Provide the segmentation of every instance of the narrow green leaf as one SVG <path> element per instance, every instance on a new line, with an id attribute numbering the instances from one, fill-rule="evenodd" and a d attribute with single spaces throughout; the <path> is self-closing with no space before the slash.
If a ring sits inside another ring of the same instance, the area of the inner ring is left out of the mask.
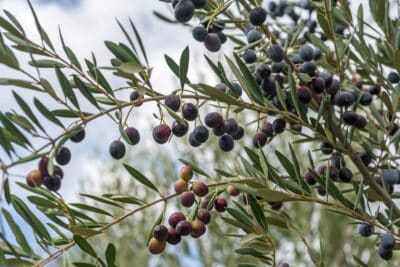
<path id="1" fill-rule="evenodd" d="M 174 111 L 170 108 L 164 104 L 161 103 L 161 104 L 167 111 L 169 115 L 181 124 L 183 125 L 186 124 L 185 120 L 176 112 Z"/>
<path id="2" fill-rule="evenodd" d="M 283 192 L 275 191 L 270 189 L 264 188 L 257 190 L 257 195 L 263 198 L 264 201 L 272 202 L 287 201 L 293 200 L 293 197 Z"/>
<path id="3" fill-rule="evenodd" d="M 240 211 L 236 209 L 231 208 L 227 208 L 227 210 L 230 215 L 241 223 L 245 225 L 246 225 L 247 228 L 252 230 L 253 231 L 255 230 L 252 222 L 249 218 L 248 214 L 244 214 Z"/>
<path id="4" fill-rule="evenodd" d="M 0 78 L 0 85 L 16 86 L 19 87 L 29 89 L 36 91 L 43 91 L 41 88 L 33 84 L 32 82 L 24 80 L 9 78 Z"/>
<path id="5" fill-rule="evenodd" d="M 131 46 L 131 47 L 136 54 L 137 52 L 136 47 L 133 42 L 132 39 L 125 28 L 122 24 L 117 18 L 116 20 L 120 28 L 128 41 Z"/>
<path id="6" fill-rule="evenodd" d="M 190 59 L 189 47 L 187 46 L 183 51 L 180 58 L 179 73 L 180 82 L 181 88 L 184 88 L 184 85 L 186 81 L 188 81 L 187 75 L 189 66 L 189 57 Z"/>
<path id="7" fill-rule="evenodd" d="M 59 235 L 61 239 L 67 240 L 68 244 L 71 240 L 69 240 L 62 230 L 61 231 L 58 227 L 51 223 L 46 223 L 51 229 Z M 54 238 L 53 239 L 54 241 Z"/>
<path id="8" fill-rule="evenodd" d="M 53 110 L 51 111 L 53 115 L 57 117 L 68 118 L 81 118 L 82 116 L 85 117 L 89 117 L 93 115 L 92 113 L 82 112 L 74 110 L 60 109 L 56 109 L 58 110 Z"/>
<path id="9" fill-rule="evenodd" d="M 296 85 L 293 75 L 293 70 L 291 66 L 289 66 L 288 77 L 289 81 L 290 91 L 291 98 L 297 112 L 305 122 L 308 122 L 308 119 L 306 115 L 300 105 L 297 94 Z"/>
<path id="10" fill-rule="evenodd" d="M 28 132 L 31 132 L 36 131 L 34 125 L 24 116 L 8 112 L 4 115 L 6 115 L 8 119 L 9 119 L 16 124 Z"/>
<path id="11" fill-rule="evenodd" d="M 0 27 L 9 32 L 21 38 L 24 38 L 24 35 L 15 27 L 8 21 L 4 18 L 0 16 Z"/>
<path id="12" fill-rule="evenodd" d="M 3 148 L 9 157 L 11 157 L 11 152 L 14 152 L 13 146 L 11 144 L 10 138 L 8 137 L 9 133 L 3 128 L 0 127 L 0 144 Z"/>
<path id="13" fill-rule="evenodd" d="M 4 194 L 7 204 L 11 203 L 11 198 L 9 182 L 9 178 L 6 178 L 3 183 L 3 186 Z"/>
<path id="14" fill-rule="evenodd" d="M 251 98 L 257 103 L 261 105 L 264 105 L 264 99 L 260 88 L 258 84 L 254 78 L 251 72 L 247 66 L 239 56 L 236 53 L 234 54 L 235 60 L 245 80 L 245 91 L 247 87 L 249 97 Z"/>
<path id="15" fill-rule="evenodd" d="M 123 62 L 135 61 L 137 62 L 136 58 L 135 57 L 120 46 L 110 41 L 105 41 L 105 44 L 108 49 L 114 54 L 114 56 Z"/>
<path id="16" fill-rule="evenodd" d="M 245 255 L 249 255 L 253 256 L 257 258 L 264 259 L 268 259 L 270 258 L 266 257 L 264 253 L 262 253 L 255 249 L 251 248 L 239 248 L 241 249 L 236 249 L 235 252 L 239 254 Z"/>
<path id="17" fill-rule="evenodd" d="M 101 233 L 98 231 L 93 229 L 80 227 L 72 226 L 71 228 L 70 226 L 70 231 L 75 234 L 78 235 L 87 236 L 91 236 Z"/>
<path id="18" fill-rule="evenodd" d="M 5 10 L 3 10 L 6 15 L 13 24 L 14 25 L 16 26 L 18 30 L 22 33 L 24 33 L 24 32 L 23 28 L 19 22 L 13 14 L 7 10 L 3 9 Z"/>
<path id="19" fill-rule="evenodd" d="M 174 24 L 180 23 L 176 21 L 175 18 L 169 18 L 165 15 L 155 10 L 154 9 L 153 13 L 156 17 L 163 21 L 167 23 Z"/>
<path id="20" fill-rule="evenodd" d="M 326 14 L 321 10 L 323 9 L 319 9 L 317 15 L 318 24 L 319 24 L 326 36 L 327 36 L 331 39 L 333 39 L 333 37 L 334 33 L 331 30 L 329 26 L 329 22 L 328 22 Z"/>
<path id="21" fill-rule="evenodd" d="M 46 92 L 52 96 L 56 96 L 56 93 L 54 89 L 48 80 L 44 79 L 45 78 L 40 78 L 40 83 L 44 90 Z"/>
<path id="22" fill-rule="evenodd" d="M 106 198 L 98 196 L 87 194 L 81 193 L 80 195 L 84 197 L 86 197 L 102 203 L 110 205 L 121 208 L 123 208 L 122 206 L 117 203 L 114 202 Z"/>
<path id="23" fill-rule="evenodd" d="M 11 202 L 14 208 L 17 212 L 32 228 L 37 235 L 42 239 L 49 240 L 51 239 L 50 235 L 43 224 L 40 221 L 31 211 L 21 199 L 14 195 L 11 195 Z"/>
<path id="24" fill-rule="evenodd" d="M 80 109 L 78 101 L 74 92 L 73 91 L 71 83 L 69 81 L 62 71 L 58 68 L 55 68 L 57 77 L 60 84 L 62 90 L 64 94 L 78 110 Z"/>
<path id="25" fill-rule="evenodd" d="M 119 66 L 118 65 L 118 70 L 122 71 L 129 74 L 133 74 L 141 72 L 145 70 L 145 68 L 139 63 L 131 61 L 123 63 Z"/>
<path id="26" fill-rule="evenodd" d="M 167 64 L 171 70 L 176 76 L 177 77 L 179 78 L 180 76 L 179 66 L 172 58 L 165 54 L 164 57 Z M 187 82 L 189 81 L 185 81 L 185 83 Z"/>
<path id="27" fill-rule="evenodd" d="M 240 228 L 247 233 L 249 233 L 253 231 L 253 229 L 245 224 L 240 222 L 237 220 L 233 219 L 229 217 L 227 217 L 221 216 L 221 219 L 225 222 L 237 228 Z"/>
<path id="28" fill-rule="evenodd" d="M 3 114 L 0 111 L 0 120 L 3 125 L 13 136 L 13 137 L 18 139 L 24 144 L 28 144 L 30 147 L 31 145 L 29 141 L 15 125 Z"/>
<path id="29" fill-rule="evenodd" d="M 45 188 L 37 187 L 31 187 L 27 185 L 24 183 L 20 182 L 16 182 L 16 184 L 25 189 L 31 192 L 42 196 L 52 201 L 56 201 L 58 200 L 56 196 L 54 196 L 50 191 L 43 189 Z"/>
<path id="30" fill-rule="evenodd" d="M 70 61 L 71 65 L 72 64 L 80 70 L 82 71 L 82 68 L 74 52 L 65 44 L 60 27 L 59 29 L 59 34 L 60 38 L 63 48 L 64 52 L 67 56 Z"/>
<path id="31" fill-rule="evenodd" d="M 140 205 L 144 203 L 143 201 L 139 199 L 132 196 L 121 194 L 104 194 L 103 197 L 109 198 L 109 199 L 120 202 L 125 203 L 137 205 Z"/>
<path id="32" fill-rule="evenodd" d="M 93 248 L 86 239 L 81 236 L 77 235 L 74 235 L 73 238 L 76 243 L 81 249 L 83 251 L 87 253 L 93 257 L 97 258 L 97 255 Z"/>
<path id="33" fill-rule="evenodd" d="M 42 197 L 34 196 L 28 196 L 28 200 L 32 203 L 40 207 L 47 208 L 57 208 L 58 204 L 54 202 Z"/>
<path id="34" fill-rule="evenodd" d="M 136 169 L 126 164 L 123 164 L 123 165 L 128 172 L 132 175 L 132 177 L 139 181 L 141 183 L 153 190 L 157 192 L 159 192 L 156 186 L 147 178 L 140 172 Z"/>
<path id="35" fill-rule="evenodd" d="M 109 267 L 115 267 L 116 254 L 116 250 L 115 246 L 111 243 L 109 244 L 108 245 L 105 253 L 107 265 Z"/>
<path id="36" fill-rule="evenodd" d="M 230 85 L 230 81 L 228 79 L 224 69 L 221 63 L 219 62 L 218 61 L 218 66 L 212 62 L 212 60 L 205 55 L 204 55 L 206 59 L 207 62 L 216 75 L 220 78 L 221 82 L 223 82 L 228 85 Z"/>
<path id="37" fill-rule="evenodd" d="M 18 225 L 14 220 L 12 216 L 8 211 L 3 208 L 2 207 L 2 211 L 3 215 L 7 222 L 13 232 L 17 242 L 21 247 L 27 254 L 32 256 L 34 255 L 33 251 L 25 237 L 24 234 L 21 229 Z"/>
<path id="38" fill-rule="evenodd" d="M 92 54 L 94 64 L 88 60 L 85 60 L 87 67 L 88 67 L 90 76 L 106 91 L 111 95 L 114 95 L 114 91 L 112 90 L 111 86 L 104 75 L 103 74 L 96 65 L 96 59 L 93 53 Z"/>
<path id="39" fill-rule="evenodd" d="M 45 117 L 50 121 L 63 128 L 65 128 L 61 122 L 46 108 L 44 104 L 43 104 L 36 98 L 34 98 L 34 103 L 36 107 L 41 113 L 44 117 Z"/>
<path id="40" fill-rule="evenodd" d="M 57 61 L 52 60 L 48 59 L 42 59 L 44 60 L 39 60 L 29 61 L 29 65 L 34 66 L 32 67 L 43 68 L 54 68 L 56 67 L 61 68 L 65 67 L 64 64 Z"/>
<path id="41" fill-rule="evenodd" d="M 263 210 L 258 203 L 256 199 L 252 195 L 248 195 L 248 201 L 249 203 L 254 216 L 257 222 L 261 227 L 263 229 L 264 233 L 268 233 L 268 226 Z"/>
<path id="42" fill-rule="evenodd" d="M 42 40 L 43 41 L 54 51 L 55 51 L 54 47 L 51 42 L 50 39 L 45 31 L 41 25 L 34 9 L 32 5 L 30 0 L 28 0 L 28 3 L 34 18 L 36 26 Z"/>
<path id="43" fill-rule="evenodd" d="M 253 162 L 255 168 L 256 168 L 261 171 L 263 171 L 262 168 L 261 163 L 259 157 L 259 155 L 251 149 L 249 147 L 245 147 L 245 151 L 250 160 Z"/>
<path id="44" fill-rule="evenodd" d="M 140 48 L 147 65 L 149 64 L 144 45 L 143 44 L 142 40 L 139 33 L 136 28 L 134 24 L 131 19 L 129 19 L 130 23 L 131 26 L 135 34 L 136 40 L 138 41 L 139 45 Z"/>
<path id="45" fill-rule="evenodd" d="M 298 182 L 296 178 L 297 178 L 296 172 L 293 165 L 289 159 L 287 157 L 277 150 L 275 150 L 275 153 L 278 159 L 282 165 L 288 173 L 291 178 L 295 181 Z"/>
<path id="46" fill-rule="evenodd" d="M 105 215 L 113 217 L 111 216 L 114 216 L 110 213 L 106 211 L 96 207 L 89 205 L 88 205 L 81 203 L 71 203 L 70 205 L 74 207 L 76 207 L 83 210 L 96 213 Z"/>
<path id="47" fill-rule="evenodd" d="M 302 177 L 299 162 L 295 152 L 292 145 L 290 143 L 289 146 L 291 158 L 291 162 L 292 160 L 293 164 L 297 179 L 299 185 L 304 189 L 310 194 L 312 192 L 310 188 L 307 183 L 306 183 Z"/>
<path id="48" fill-rule="evenodd" d="M 0 32 L 0 63 L 2 63 L 14 69 L 19 70 L 20 68 L 18 60 L 14 53 L 4 42 L 3 36 L 2 36 Z"/>
<path id="49" fill-rule="evenodd" d="M 213 87 L 211 87 L 205 84 L 198 84 L 198 86 L 195 86 L 196 90 L 197 90 L 216 100 L 218 100 L 225 103 L 234 105 L 240 103 L 238 100 L 224 92 L 221 91 Z"/>
<path id="50" fill-rule="evenodd" d="M 18 104 L 30 120 L 43 131 L 45 130 L 43 128 L 36 117 L 33 113 L 29 106 L 17 93 L 13 91 L 14 98 L 15 98 Z"/>
<path id="51" fill-rule="evenodd" d="M 96 100 L 92 94 L 89 88 L 77 75 L 73 75 L 73 79 L 76 86 L 88 101 L 92 104 L 98 108 L 100 108 Z"/>
<path id="52" fill-rule="evenodd" d="M 263 236 L 265 235 L 261 234 L 250 233 L 250 234 L 243 236 L 240 241 L 240 246 L 243 246 L 257 239 L 265 237 Z"/>
<path id="53" fill-rule="evenodd" d="M 7 251 L 5 252 L 10 255 L 17 256 L 17 257 L 21 254 L 25 254 L 23 253 L 19 253 L 17 252 L 18 248 L 16 248 L 11 244 L 9 242 L 5 237 L 1 231 L 0 233 L 0 239 L 3 240 L 3 243 L 0 243 L 0 245 L 4 248 L 2 249 Z"/>

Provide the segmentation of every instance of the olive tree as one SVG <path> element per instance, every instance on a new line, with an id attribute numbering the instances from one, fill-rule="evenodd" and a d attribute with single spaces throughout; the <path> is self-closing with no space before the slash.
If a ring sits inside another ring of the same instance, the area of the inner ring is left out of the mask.
<path id="1" fill-rule="evenodd" d="M 152 85 L 152 67 L 148 61 L 145 46 L 133 22 L 117 24 L 127 38 L 125 42 L 104 42 L 112 56 L 109 66 L 98 66 L 95 54 L 89 59 L 79 60 L 60 33 L 61 51 L 56 50 L 29 1 L 40 40 L 35 42 L 10 12 L 6 11 L 0 18 L 0 62 L 16 73 L 16 78 L 1 78 L 0 84 L 19 89 L 13 92 L 17 109 L 1 112 L 0 145 L 8 157 L 1 159 L 4 201 L 30 226 L 36 242 L 35 246 L 26 238 L 27 232 L 19 226 L 7 208 L 1 213 L 15 236 L 15 242 L 1 234 L 0 260 L 4 266 L 44 266 L 77 246 L 87 257 L 87 262 L 72 262 L 76 266 L 116 266 L 117 248 L 111 243 L 102 244 L 102 236 L 125 222 L 127 218 L 145 213 L 156 214 L 144 242 L 150 254 L 161 254 L 167 246 L 177 246 L 184 240 L 198 239 L 205 234 L 209 223 L 217 219 L 220 229 L 234 229 L 229 233 L 212 230 L 220 238 L 235 238 L 227 250 L 239 254 L 237 266 L 290 266 L 289 257 L 296 264 L 332 265 L 367 266 L 372 262 L 396 264 L 395 254 L 400 214 L 395 187 L 400 181 L 397 156 L 400 136 L 397 120 L 399 84 L 399 20 L 394 11 L 398 5 L 387 0 L 368 1 L 355 9 L 347 0 L 295 1 L 264 2 L 252 0 L 180 0 L 167 2 L 165 11 L 158 10 L 153 13 L 167 23 L 179 23 L 192 29 L 192 39 L 204 43 L 205 61 L 221 82 L 217 85 L 188 76 L 190 51 L 183 47 L 179 59 L 165 55 L 166 66 L 179 81 L 179 87 L 165 95 Z M 181 157 L 182 168 L 174 170 L 178 179 L 172 184 L 173 194 L 138 166 L 118 161 L 118 170 L 130 175 L 141 188 L 137 193 L 103 192 L 94 195 L 80 192 L 85 199 L 78 203 L 67 203 L 58 191 L 64 179 L 62 167 L 71 161 L 68 142 L 83 142 L 87 125 L 105 116 L 114 122 L 121 135 L 106 148 L 114 160 L 124 159 L 127 145 L 134 146 L 144 138 L 152 138 L 159 146 L 168 142 L 184 143 L 192 152 L 208 146 L 206 154 Z M 141 136 L 140 131 L 128 122 L 132 111 L 151 104 L 155 107 L 152 137 Z M 13 167 L 37 160 L 38 167 L 27 174 L 26 183 L 16 182 L 10 171 Z M 295 238 L 302 241 L 302 251 L 297 247 L 288 250 L 297 255 L 288 257 L 284 244 Z M 327 219 L 338 222 L 327 232 L 312 226 Z M 14 185 L 31 192 L 26 201 L 13 193 Z M 323 255 L 330 243 L 343 248 L 343 253 Z M 369 240 L 351 251 L 351 240 L 357 235 Z M 19 52 L 28 55 L 30 68 L 22 67 L 18 58 Z M 112 75 L 127 83 L 122 87 L 114 87 L 108 76 Z M 35 91 L 33 103 L 28 102 L 23 95 L 24 90 Z M 43 76 L 51 72 L 58 78 L 56 84 Z M 59 108 L 52 110 L 42 100 L 54 101 Z M 215 157 L 208 152 L 216 151 L 234 156 Z M 312 237 L 320 237 L 318 243 L 303 235 L 311 229 Z M 37 218 L 38 211 L 47 218 L 47 223 Z M 60 128 L 57 134 L 49 131 L 50 126 Z M 224 52 L 224 57 L 213 57 L 219 51 Z M 27 201 L 36 206 L 33 212 Z M 44 252 L 37 252 L 38 245 Z"/>

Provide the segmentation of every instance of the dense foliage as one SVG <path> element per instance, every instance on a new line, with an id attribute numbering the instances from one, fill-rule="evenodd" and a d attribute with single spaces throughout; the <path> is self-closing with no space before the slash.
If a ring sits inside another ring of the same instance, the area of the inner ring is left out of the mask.
<path id="1" fill-rule="evenodd" d="M 323 266 L 348 266 L 390 263 L 395 266 L 400 214 L 395 187 L 400 183 L 398 156 L 400 133 L 397 118 L 400 87 L 400 21 L 394 11 L 398 4 L 383 0 L 370 1 L 354 11 L 347 0 L 296 1 L 214 0 L 165 1 L 169 11 L 154 11 L 159 19 L 191 28 L 192 38 L 204 44 L 205 60 L 221 82 L 216 85 L 188 76 L 190 56 L 189 47 L 184 48 L 178 60 L 165 55 L 166 65 L 176 77 L 180 86 L 166 95 L 152 86 L 152 72 L 141 37 L 131 20 L 128 27 L 117 21 L 126 38 L 126 43 L 104 42 L 112 55 L 110 66 L 98 66 L 95 54 L 89 59 L 79 60 L 60 34 L 63 51 L 56 50 L 29 1 L 40 40 L 35 42 L 9 11 L 0 16 L 0 62 L 23 78 L 0 78 L 0 84 L 14 89 L 16 109 L 0 112 L 0 143 L 5 155 L 1 160 L 4 200 L 8 206 L 2 209 L 2 215 L 13 233 L 13 240 L 0 233 L 0 261 L 2 266 L 44 266 L 76 246 L 91 259 L 86 262 L 73 262 L 75 266 L 116 266 L 117 246 L 101 238 L 113 228 L 122 225 L 131 215 L 151 214 L 152 227 L 140 243 L 146 245 L 150 254 L 161 254 L 169 246 L 187 244 L 207 234 L 207 227 L 216 239 L 233 238 L 226 255 L 235 251 L 238 266 L 288 266 L 292 264 Z M 178 179 L 169 184 L 172 194 L 166 188 L 127 161 L 117 163 L 117 169 L 130 175 L 142 190 L 134 192 L 122 187 L 94 195 L 81 192 L 82 202 L 66 203 L 58 191 L 68 176 L 61 167 L 73 160 L 68 144 L 84 142 L 88 125 L 103 116 L 112 120 L 121 136 L 107 147 L 111 159 L 120 160 L 126 156 L 127 146 L 135 146 L 145 138 L 151 138 L 160 145 L 170 142 L 185 144 L 191 152 L 207 147 L 215 154 L 215 162 L 203 159 L 207 154 L 181 159 L 182 167 L 169 169 Z M 154 102 L 152 137 L 144 136 L 130 120 L 132 111 Z M 16 182 L 10 171 L 13 167 L 36 160 L 38 167 L 27 174 L 26 183 Z M 36 245 L 27 239 L 27 231 L 19 226 L 10 212 L 11 207 L 30 227 L 35 237 Z M 300 252 L 297 246 L 289 252 L 303 255 L 287 256 L 282 249 L 295 235 L 305 247 Z M 332 244 L 346 248 L 335 258 L 324 256 L 324 247 Z M 327 233 L 312 226 L 327 219 L 338 221 Z M 320 235 L 320 243 L 316 244 L 304 236 L 308 228 Z M 127 86 L 115 88 L 109 80 L 110 74 L 124 80 Z M 358 235 L 368 241 L 352 248 L 345 245 Z M 30 192 L 26 200 L 12 192 L 16 185 Z M 19 53 L 28 55 L 30 68 L 21 67 Z M 35 91 L 32 104 L 23 95 L 24 90 Z M 53 72 L 59 83 L 52 83 L 43 76 Z M 226 56 L 218 62 L 213 56 L 222 50 Z M 50 110 L 45 101 L 52 101 L 58 105 L 57 109 Z M 350 234 L 346 223 L 356 224 Z M 176 264 L 177 259 L 171 256 L 169 264 Z M 105 252 L 100 254 L 99 245 Z"/>

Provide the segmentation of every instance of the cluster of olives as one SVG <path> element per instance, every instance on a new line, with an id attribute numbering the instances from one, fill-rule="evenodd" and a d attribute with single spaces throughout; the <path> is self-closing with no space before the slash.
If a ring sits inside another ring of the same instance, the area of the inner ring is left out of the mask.
<path id="1" fill-rule="evenodd" d="M 207 197 L 209 190 L 208 186 L 202 182 L 197 182 L 189 184 L 193 176 L 193 169 L 189 166 L 183 166 L 180 171 L 180 177 L 174 184 L 174 189 L 176 193 L 180 198 L 180 202 L 182 206 L 187 208 L 192 207 L 196 202 L 200 208 L 196 209 L 196 213 L 192 219 L 187 218 L 182 212 L 178 211 L 173 212 L 168 219 L 169 228 L 163 225 L 159 225 L 154 228 L 152 233 L 152 237 L 147 246 L 151 254 L 160 254 L 165 250 L 166 244 L 176 245 L 180 242 L 183 236 L 190 236 L 197 239 L 206 233 L 206 225 L 210 224 L 211 218 L 210 210 L 214 207 L 217 212 L 224 212 L 227 206 L 227 202 L 225 198 L 218 196 L 211 203 L 211 199 Z M 239 191 L 230 187 L 228 191 L 238 195 Z M 201 200 L 199 204 L 196 200 L 196 196 Z"/>
<path id="2" fill-rule="evenodd" d="M 265 145 L 268 138 L 272 138 L 275 134 L 279 134 L 283 132 L 285 130 L 286 126 L 286 121 L 282 118 L 277 118 L 271 123 L 270 123 L 266 121 L 261 128 L 261 131 L 255 134 L 253 138 L 253 145 L 256 147 L 262 147 Z"/>
<path id="3" fill-rule="evenodd" d="M 120 140 L 115 140 L 110 144 L 109 148 L 109 152 L 111 156 L 115 159 L 121 159 L 125 156 L 126 152 L 125 144 Z M 128 142 L 131 145 L 135 145 L 139 143 L 140 139 L 140 134 L 138 130 L 134 127 L 129 127 L 125 128 L 124 133 L 126 134 Z"/>
<path id="4" fill-rule="evenodd" d="M 347 108 L 357 102 L 363 106 L 367 106 L 371 104 L 373 100 L 373 95 L 380 94 L 380 86 L 374 85 L 367 89 L 363 88 L 361 83 L 355 85 L 353 91 L 349 92 L 342 89 L 339 80 L 334 78 L 332 74 L 325 72 L 317 72 L 318 67 L 316 62 L 322 57 L 321 51 L 308 44 L 304 44 L 296 53 L 292 54 L 289 59 L 298 69 L 300 73 L 308 74 L 311 78 L 310 82 L 301 82 L 297 89 L 297 94 L 299 102 L 305 105 L 311 102 L 314 96 L 318 99 L 319 94 L 325 93 L 331 95 L 332 99 L 332 103 L 342 108 Z M 253 76 L 260 86 L 264 96 L 269 99 L 273 99 L 277 103 L 278 99 L 276 89 L 276 81 L 282 89 L 288 69 L 287 63 L 284 61 L 285 57 L 285 53 L 282 47 L 278 44 L 272 44 L 267 51 L 267 55 L 272 62 L 271 67 L 262 62 L 254 71 Z M 350 112 L 358 121 L 364 120 Z M 355 123 L 350 118 L 349 123 Z M 288 92 L 286 90 L 284 96 L 287 96 Z M 289 101 L 287 104 L 290 105 Z M 270 74 L 275 73 L 275 75 Z"/>
<path id="5" fill-rule="evenodd" d="M 200 42 L 204 42 L 205 47 L 212 52 L 216 52 L 220 50 L 222 44 L 227 41 L 227 37 L 222 31 L 225 27 L 215 24 L 208 25 L 208 22 L 200 25 L 193 28 L 192 33 L 194 39 Z M 207 0 L 175 0 L 171 2 L 174 9 L 175 18 L 178 22 L 185 23 L 189 22 L 193 17 L 196 9 L 200 9 L 204 8 L 207 4 Z"/>
<path id="6" fill-rule="evenodd" d="M 227 40 L 227 36 L 223 32 L 224 28 L 224 24 L 220 24 L 214 23 L 210 24 L 206 22 L 197 26 L 192 29 L 192 36 L 196 41 L 203 42 L 206 48 L 211 52 L 215 52 L 219 51 L 221 47 Z M 176 0 L 171 2 L 174 9 L 174 13 L 176 20 L 183 23 L 189 22 L 193 17 L 196 8 L 200 9 L 204 8 L 207 4 L 207 0 L 182 0 L 180 1 Z"/>
<path id="7" fill-rule="evenodd" d="M 330 179 L 334 182 L 339 182 L 348 183 L 352 181 L 353 175 L 352 171 L 349 168 L 345 167 L 338 168 L 337 166 L 332 163 L 331 165 L 325 166 L 321 166 L 317 168 L 316 173 L 320 176 L 324 177 L 328 177 Z M 315 176 L 313 172 L 309 171 L 308 171 L 304 174 L 304 178 L 305 182 L 311 186 L 317 185 L 317 181 Z M 325 188 L 321 186 L 317 186 L 317 191 L 319 195 L 323 196 L 327 193 L 326 192 Z"/>
<path id="8" fill-rule="evenodd" d="M 208 25 L 208 23 L 204 23 L 197 26 L 192 29 L 192 35 L 195 40 L 199 42 L 203 42 L 207 50 L 211 52 L 218 52 L 221 48 L 223 44 L 227 42 L 227 36 L 223 33 L 224 28 L 224 24 L 220 23 L 219 24 L 215 23 Z"/>
<path id="9" fill-rule="evenodd" d="M 234 147 L 234 141 L 242 139 L 244 135 L 244 128 L 238 124 L 234 118 L 224 118 L 219 112 L 208 112 L 204 118 L 204 124 L 197 125 L 189 135 L 189 144 L 193 147 L 198 147 L 209 139 L 209 128 L 212 129 L 214 135 L 220 138 L 218 143 L 221 150 L 226 152 L 231 151 Z M 165 123 L 161 123 L 153 128 L 152 135 L 156 143 L 161 144 L 166 144 L 172 135 L 176 137 L 184 137 L 189 131 L 189 121 L 195 121 L 199 116 L 199 112 L 197 106 L 192 103 L 182 103 L 179 95 L 172 94 L 165 97 L 164 102 L 166 107 L 175 112 L 181 112 L 182 119 L 174 121 L 171 126 Z M 110 144 L 109 151 L 111 156 L 115 159 L 120 159 L 125 156 L 126 150 L 124 142 L 120 140 L 115 140 Z M 140 133 L 135 127 L 129 127 L 124 130 L 124 133 L 128 139 L 130 145 L 134 145 L 138 144 L 140 140 Z M 236 93 L 241 93 L 242 89 L 238 83 L 234 82 L 233 84 L 236 89 Z M 137 100 L 139 96 L 135 91 L 131 97 L 131 101 Z M 220 84 L 215 87 L 221 90 L 226 90 L 225 84 Z"/>
<path id="10" fill-rule="evenodd" d="M 304 175 L 304 180 L 308 185 L 313 186 L 317 184 L 316 174 L 322 177 L 328 177 L 331 181 L 341 183 L 350 183 L 353 178 L 353 172 L 346 166 L 346 162 L 343 157 L 341 153 L 334 151 L 334 146 L 330 143 L 325 141 L 320 144 L 320 151 L 325 155 L 330 155 L 329 164 L 327 165 L 319 166 L 316 170 L 312 171 L 307 171 Z M 366 152 L 359 152 L 358 155 L 361 160 L 366 167 L 372 162 L 372 157 Z M 321 186 L 317 186 L 318 193 L 322 196 L 326 194 L 325 188 Z M 379 176 L 376 179 L 378 183 L 382 185 L 382 180 Z M 393 186 L 388 187 L 389 191 L 393 191 Z"/>
<path id="11" fill-rule="evenodd" d="M 49 190 L 53 191 L 57 191 L 60 189 L 62 180 L 64 176 L 64 173 L 62 169 L 59 165 L 65 166 L 70 162 L 71 158 L 71 153 L 68 148 L 63 146 L 56 151 L 55 156 L 55 160 L 58 165 L 53 164 L 52 173 L 50 173 L 48 167 L 51 159 L 47 156 L 43 156 L 40 160 L 38 164 L 38 168 L 34 170 L 30 171 L 26 177 L 26 182 L 29 186 L 34 187 L 38 187 L 43 185 Z M 71 141 L 77 143 L 82 141 L 85 136 L 85 132 L 84 128 L 80 128 L 75 130 L 75 134 L 70 138 Z"/>
<path id="12" fill-rule="evenodd" d="M 381 258 L 385 260 L 389 260 L 392 258 L 393 254 L 393 248 L 394 250 L 396 244 L 396 240 L 392 234 L 390 233 L 382 233 L 380 237 L 380 242 L 378 250 L 378 253 Z M 360 224 L 359 227 L 359 234 L 364 237 L 368 237 L 374 234 L 375 233 L 374 226 L 369 224 Z"/>
<path id="13" fill-rule="evenodd" d="M 330 95 L 332 103 L 342 109 L 347 109 L 354 104 L 359 104 L 364 107 L 371 104 L 373 100 L 373 95 L 379 95 L 381 86 L 373 85 L 367 88 L 358 80 L 354 78 L 353 91 L 347 91 L 341 87 L 339 80 L 335 78 L 332 74 L 325 72 L 318 72 L 317 61 L 321 59 L 322 55 L 320 50 L 308 44 L 301 46 L 296 53 L 291 54 L 290 58 L 286 58 L 284 49 L 278 44 L 271 44 L 266 52 L 269 61 L 260 64 L 258 66 L 250 65 L 250 68 L 254 70 L 253 77 L 257 82 L 264 97 L 272 102 L 275 107 L 281 110 L 287 110 L 296 114 L 295 106 L 290 95 L 290 89 L 284 89 L 288 66 L 287 61 L 290 60 L 296 67 L 299 72 L 307 74 L 311 77 L 309 82 L 300 81 L 296 91 L 298 101 L 302 110 L 307 114 L 308 108 L 308 104 L 314 99 L 317 104 L 321 101 L 323 95 Z M 255 147 L 262 147 L 266 142 L 267 138 L 272 136 L 273 132 L 280 133 L 285 127 L 285 121 L 281 118 L 277 118 L 273 124 L 267 123 L 264 124 L 261 131 L 254 136 L 253 141 Z M 345 110 L 341 115 L 344 123 L 359 129 L 365 128 L 367 124 L 366 118 L 352 110 Z M 261 39 L 261 34 L 251 27 L 247 33 L 247 38 L 250 43 Z M 247 63 L 252 63 L 256 61 L 255 53 L 246 51 L 245 50 L 244 58 Z M 297 131 L 302 131 L 301 125 L 291 124 L 291 129 Z M 277 91 L 282 89 L 282 94 L 284 99 L 284 103 L 282 103 Z M 398 127 L 395 124 L 392 128 L 394 133 Z M 343 169 L 347 174 L 349 169 Z M 276 115 L 272 112 L 269 112 L 270 115 Z M 271 63 L 270 67 L 267 62 Z"/>

